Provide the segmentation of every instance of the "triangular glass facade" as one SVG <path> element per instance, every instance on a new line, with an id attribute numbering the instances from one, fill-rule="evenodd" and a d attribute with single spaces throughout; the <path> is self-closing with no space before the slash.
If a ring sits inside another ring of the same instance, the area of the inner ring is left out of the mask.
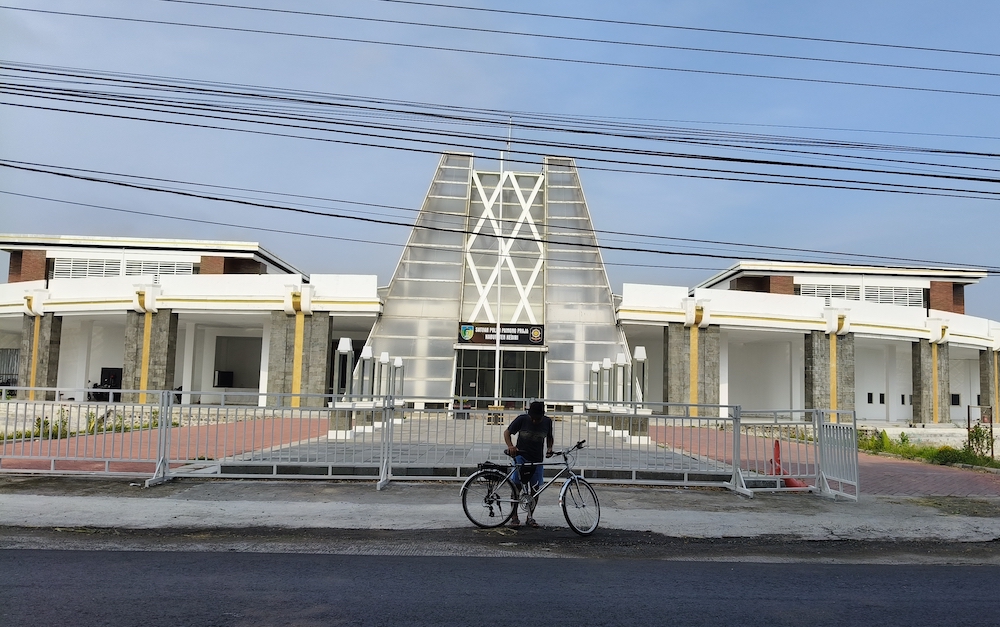
<path id="1" fill-rule="evenodd" d="M 384 351 L 403 359 L 406 373 L 405 396 L 449 403 L 456 397 L 541 397 L 552 403 L 584 401 L 591 364 L 628 353 L 616 322 L 611 292 L 575 164 L 571 159 L 547 157 L 542 172 L 476 171 L 470 155 L 446 154 L 442 158 L 384 299 L 383 313 L 374 327 L 369 341 L 376 356 Z M 499 325 L 501 346 L 496 344 Z"/>

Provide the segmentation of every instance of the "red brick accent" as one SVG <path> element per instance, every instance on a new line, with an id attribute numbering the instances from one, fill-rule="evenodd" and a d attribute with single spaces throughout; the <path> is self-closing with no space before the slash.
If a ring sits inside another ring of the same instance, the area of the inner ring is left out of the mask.
<path id="1" fill-rule="evenodd" d="M 224 274 L 265 274 L 265 266 L 256 260 L 243 258 L 230 258 L 226 257 L 224 264 Z"/>
<path id="2" fill-rule="evenodd" d="M 771 276 L 769 283 L 769 293 L 793 295 L 794 293 L 794 281 L 792 276 Z"/>
<path id="3" fill-rule="evenodd" d="M 200 274 L 224 274 L 225 266 L 225 258 L 220 256 L 202 256 L 200 266 Z"/>
<path id="4" fill-rule="evenodd" d="M 950 282 L 931 281 L 929 292 L 929 308 L 942 311 L 955 312 L 954 301 L 954 284 Z"/>
<path id="5" fill-rule="evenodd" d="M 11 251 L 9 260 L 8 283 L 20 282 L 20 278 L 22 258 L 22 251 Z"/>
<path id="6" fill-rule="evenodd" d="M 770 290 L 770 284 L 769 277 L 765 276 L 744 276 L 730 281 L 730 289 L 736 291 L 767 292 Z"/>
<path id="7" fill-rule="evenodd" d="M 46 279 L 46 254 L 44 250 L 24 250 L 11 252 L 8 283 L 39 280 Z M 16 266 L 16 276 L 15 273 L 15 264 Z"/>
<path id="8" fill-rule="evenodd" d="M 964 292 L 964 285 L 960 284 L 953 284 L 953 311 L 956 313 L 963 314 L 965 313 Z"/>

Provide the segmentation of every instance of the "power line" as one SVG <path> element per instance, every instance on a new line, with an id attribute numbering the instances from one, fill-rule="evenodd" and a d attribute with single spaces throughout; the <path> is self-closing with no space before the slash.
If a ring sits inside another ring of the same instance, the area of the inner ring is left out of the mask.
<path id="1" fill-rule="evenodd" d="M 758 37 L 850 45 L 967 55 L 994 57 L 1000 57 L 1000 53 L 996 53 L 884 43 L 777 34 L 673 25 L 564 15 L 454 5 L 413 0 L 376 0 L 384 2 L 461 10 L 566 20 L 614 25 L 637 26 L 642 27 Z"/>
<path id="2" fill-rule="evenodd" d="M 265 232 L 346 242 L 370 244 L 398 248 L 435 249 L 431 246 L 411 243 L 407 244 L 365 239 L 343 237 L 314 233 L 261 227 L 149 212 L 67 200 L 22 193 L 0 190 L 0 193 L 15 196 L 51 202 L 92 208 L 148 217 L 153 217 L 194 223 Z M 725 268 L 719 268 L 649 264 L 637 264 L 617 262 L 603 262 L 607 266 L 652 268 L 660 269 L 720 271 Z M 553 257 L 546 257 L 549 262 L 570 263 L 578 261 Z M 513 251 L 506 254 L 515 258 L 521 257 L 535 259 L 535 257 L 522 256 Z"/>
<path id="3" fill-rule="evenodd" d="M 442 46 L 332 36 L 269 30 L 210 25 L 171 21 L 101 15 L 0 5 L 0 9 L 136 23 L 185 27 L 221 31 L 271 35 L 330 41 L 395 47 L 411 49 L 458 53 L 492 57 L 554 62 L 589 66 L 657 71 L 796 82 L 826 85 L 861 87 L 930 93 L 1000 98 L 1000 93 L 852 81 L 724 71 L 595 60 L 492 51 Z"/>
<path id="4" fill-rule="evenodd" d="M 689 256 L 733 260 L 743 259 L 744 255 L 721 255 L 709 253 L 683 252 L 644 248 L 612 246 L 597 244 L 595 234 L 594 244 L 546 239 L 537 240 L 529 237 L 508 236 L 485 233 L 476 233 L 472 230 L 438 227 L 406 222 L 402 222 L 341 214 L 321 212 L 295 207 L 201 194 L 188 191 L 169 189 L 120 181 L 105 179 L 12 164 L 0 159 L 0 166 L 13 169 L 91 182 L 102 183 L 132 189 L 177 195 L 196 199 L 231 203 L 322 217 L 342 219 L 392 226 L 401 226 L 413 229 L 419 228 L 433 231 L 468 235 L 475 234 L 480 237 L 497 237 L 534 243 L 540 242 L 565 246 L 667 255 Z M 760 261 L 784 262 L 788 259 L 756 258 Z M 987 271 L 1000 273 L 1000 268 L 989 267 Z M 693 240 L 703 244 L 705 240 Z M 933 264 L 941 262 L 921 262 Z"/>
<path id="5" fill-rule="evenodd" d="M 1000 192 L 853 180 L 728 170 L 687 166 L 675 166 L 634 161 L 604 159 L 588 157 L 581 160 L 592 162 L 618 164 L 631 167 L 613 167 L 593 165 L 578 165 L 579 169 L 607 172 L 639 174 L 680 178 L 742 182 L 825 189 L 836 189 L 927 196 L 949 197 L 984 200 L 993 200 Z M 460 145 L 424 140 L 345 131 L 336 132 L 381 139 L 431 145 L 440 147 L 435 149 L 379 143 L 373 141 L 357 141 L 205 124 L 95 112 L 0 101 L 0 105 L 118 119 L 151 122 L 184 127 L 239 132 L 265 136 L 291 138 L 353 146 L 360 146 L 436 155 L 458 147 L 474 150 L 490 150 L 486 147 L 468 144 Z M 255 123 L 271 126 L 298 128 L 305 131 L 310 128 L 273 122 L 259 121 Z M 533 165 L 537 162 L 507 157 L 508 162 Z M 557 156 L 523 151 L 517 153 L 536 157 Z M 220 117 L 201 114 L 198 116 L 216 119 Z M 653 170 L 640 170 L 635 167 L 656 168 Z M 703 172 L 700 174 L 690 174 L 683 171 Z M 750 178 L 746 177 L 771 177 L 767 178 Z"/>
<path id="6" fill-rule="evenodd" d="M 755 183 L 825 189 L 836 189 L 914 195 L 989 200 L 1000 192 L 995 192 L 953 188 L 943 188 L 850 180 L 824 179 L 816 177 L 733 171 L 685 166 L 671 166 L 628 161 L 587 158 L 584 161 L 610 162 L 632 167 L 611 167 L 592 165 L 578 165 L 579 169 L 607 172 L 640 174 L 678 178 Z M 357 141 L 232 127 L 95 112 L 0 101 L 0 105 L 49 111 L 54 111 L 109 118 L 149 122 L 193 128 L 239 132 L 264 136 L 300 139 L 345 145 L 397 150 L 414 153 L 439 155 L 443 151 L 447 152 L 456 146 L 439 142 L 393 137 L 387 139 L 422 144 L 431 144 L 442 148 L 434 149 L 379 143 L 372 141 Z M 674 171 L 664 171 L 664 168 L 719 173 L 715 174 L 691 174 Z M 533 165 L 537 162 L 507 157 L 508 162 Z M 461 147 L 477 150 L 489 150 L 481 146 L 466 145 Z M 300 127 L 269 122 L 257 122 L 271 126 L 285 126 Z M 519 153 L 537 156 L 557 156 L 519 151 Z M 638 170 L 634 167 L 650 167 L 658 170 Z M 749 176 L 773 178 L 745 178 Z M 200 115 L 211 118 L 218 116 Z"/>
<path id="7" fill-rule="evenodd" d="M 716 137 L 739 141 L 741 146 L 748 146 L 747 142 L 775 143 L 871 150 L 916 152 L 949 155 L 999 157 L 994 153 L 949 150 L 807 138 L 713 131 L 701 129 L 654 126 L 619 122 L 620 118 L 611 118 L 463 107 L 447 105 L 265 87 L 244 84 L 224 83 L 122 73 L 0 61 L 0 67 L 6 66 L 16 72 L 103 81 L 128 88 L 152 88 L 172 92 L 187 91 L 216 96 L 230 96 L 298 103 L 420 117 L 453 122 L 507 126 L 511 116 L 517 117 L 517 128 L 603 135 L 622 138 L 659 141 L 690 142 L 691 137 L 679 136 L 678 132 L 699 136 Z M 528 124 L 522 120 L 536 120 L 544 126 Z M 853 132 L 858 129 L 826 129 Z M 988 137 L 970 136 L 979 139 L 994 139 Z"/>
<path id="8" fill-rule="evenodd" d="M 164 100 L 95 92 L 41 91 L 8 84 L 0 86 L 0 92 L 35 97 L 40 93 L 51 100 L 67 100 L 67 98 L 56 98 L 53 94 L 63 94 L 72 102 L 79 102 L 105 104 L 105 101 L 134 103 L 139 110 L 184 114 L 217 119 L 219 117 L 190 112 L 214 106 L 210 111 L 235 112 L 242 115 L 259 117 L 265 115 L 279 120 L 333 123 L 342 126 L 413 133 L 462 140 L 498 141 L 495 137 L 437 130 L 403 128 L 395 126 L 365 124 L 347 121 L 328 122 L 322 118 L 270 113 L 262 115 L 259 111 L 180 101 L 175 98 Z M 526 138 L 518 140 L 520 144 L 536 147 L 549 147 L 574 151 L 634 155 L 653 157 L 730 163 L 759 166 L 806 168 L 868 174 L 883 174 L 920 177 L 981 183 L 1000 183 L 1000 179 L 994 178 L 944 173 L 915 172 L 797 162 L 660 151 L 547 141 L 543 142 Z M 996 169 L 887 159 L 869 158 L 892 162 L 979 170 L 987 172 L 1000 172 Z M 344 130 L 337 130 L 291 124 L 292 128 L 359 134 Z M 272 123 L 265 120 L 224 117 L 228 120 L 268 124 Z M 816 154 L 793 151 L 802 154 Z"/>
<path id="9" fill-rule="evenodd" d="M 833 256 L 843 256 L 884 261 L 915 263 L 929 265 L 964 265 L 950 262 L 836 251 L 735 242 L 628 232 L 602 229 L 585 229 L 581 227 L 559 226 L 563 230 L 576 230 L 596 235 L 603 234 L 658 240 L 740 247 Z M 174 184 L 288 197 L 390 209 L 418 213 L 422 210 L 393 205 L 278 192 L 170 179 L 56 165 L 22 161 L 0 158 L 0 163 L 4 162 L 40 168 L 56 169 Z"/>
<path id="10" fill-rule="evenodd" d="M 635 48 L 699 52 L 776 59 L 827 63 L 895 69 L 900 69 L 981 76 L 1000 77 L 1000 73 L 958 69 L 826 58 L 695 47 L 561 35 L 496 29 L 373 17 L 251 6 L 190 0 L 158 0 L 160 2 L 302 16 L 409 26 L 457 31 L 493 34 L 583 43 L 593 43 Z"/>

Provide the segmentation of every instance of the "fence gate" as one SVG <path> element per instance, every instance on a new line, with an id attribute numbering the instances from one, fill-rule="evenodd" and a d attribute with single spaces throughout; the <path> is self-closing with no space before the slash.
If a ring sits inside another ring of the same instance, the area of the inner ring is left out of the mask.
<path id="1" fill-rule="evenodd" d="M 858 465 L 858 454 L 856 416 L 855 411 L 820 410 L 818 414 L 819 429 L 817 434 L 818 438 L 820 467 L 819 486 L 823 494 L 832 497 L 841 497 L 857 501 L 859 496 Z"/>

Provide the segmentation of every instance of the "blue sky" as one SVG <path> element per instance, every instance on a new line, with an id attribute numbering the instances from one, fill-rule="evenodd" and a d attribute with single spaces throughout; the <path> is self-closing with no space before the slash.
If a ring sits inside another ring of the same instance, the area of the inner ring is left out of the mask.
<path id="1" fill-rule="evenodd" d="M 0 9 L 0 60 L 506 110 L 653 120 L 676 126 L 1000 153 L 1000 98 L 584 65 L 94 19 Z M 723 182 L 584 170 L 581 176 L 597 229 L 938 260 L 971 265 L 997 265 L 998 201 Z M 171 126 L 0 106 L 0 158 L 418 208 L 437 162 L 433 155 Z M 504 52 L 740 73 L 768 74 L 1000 93 L 1000 78 L 679 51 L 641 49 L 258 12 L 145 0 L 4 0 L 6 6 L 261 29 Z M 453 4 L 688 26 L 1000 53 L 996 35 L 1000 4 L 989 2 L 780 2 L 690 1 L 550 2 L 453 0 Z M 684 46 L 1000 72 L 1000 57 L 961 55 L 497 15 L 366 0 L 230 0 L 235 4 Z M 137 216 L 0 194 L 3 232 L 254 240 L 308 272 L 375 273 L 385 284 L 401 252 L 398 246 L 356 244 Z M 0 169 L 0 190 L 233 223 L 403 244 L 408 229 L 285 214 Z M 693 285 L 714 271 L 643 266 L 725 267 L 728 261 L 608 252 L 609 274 L 616 292 L 623 281 Z M 1000 280 L 992 278 L 967 291 L 967 312 L 1000 320 Z M 995 157 L 962 162 L 996 169 Z"/>

